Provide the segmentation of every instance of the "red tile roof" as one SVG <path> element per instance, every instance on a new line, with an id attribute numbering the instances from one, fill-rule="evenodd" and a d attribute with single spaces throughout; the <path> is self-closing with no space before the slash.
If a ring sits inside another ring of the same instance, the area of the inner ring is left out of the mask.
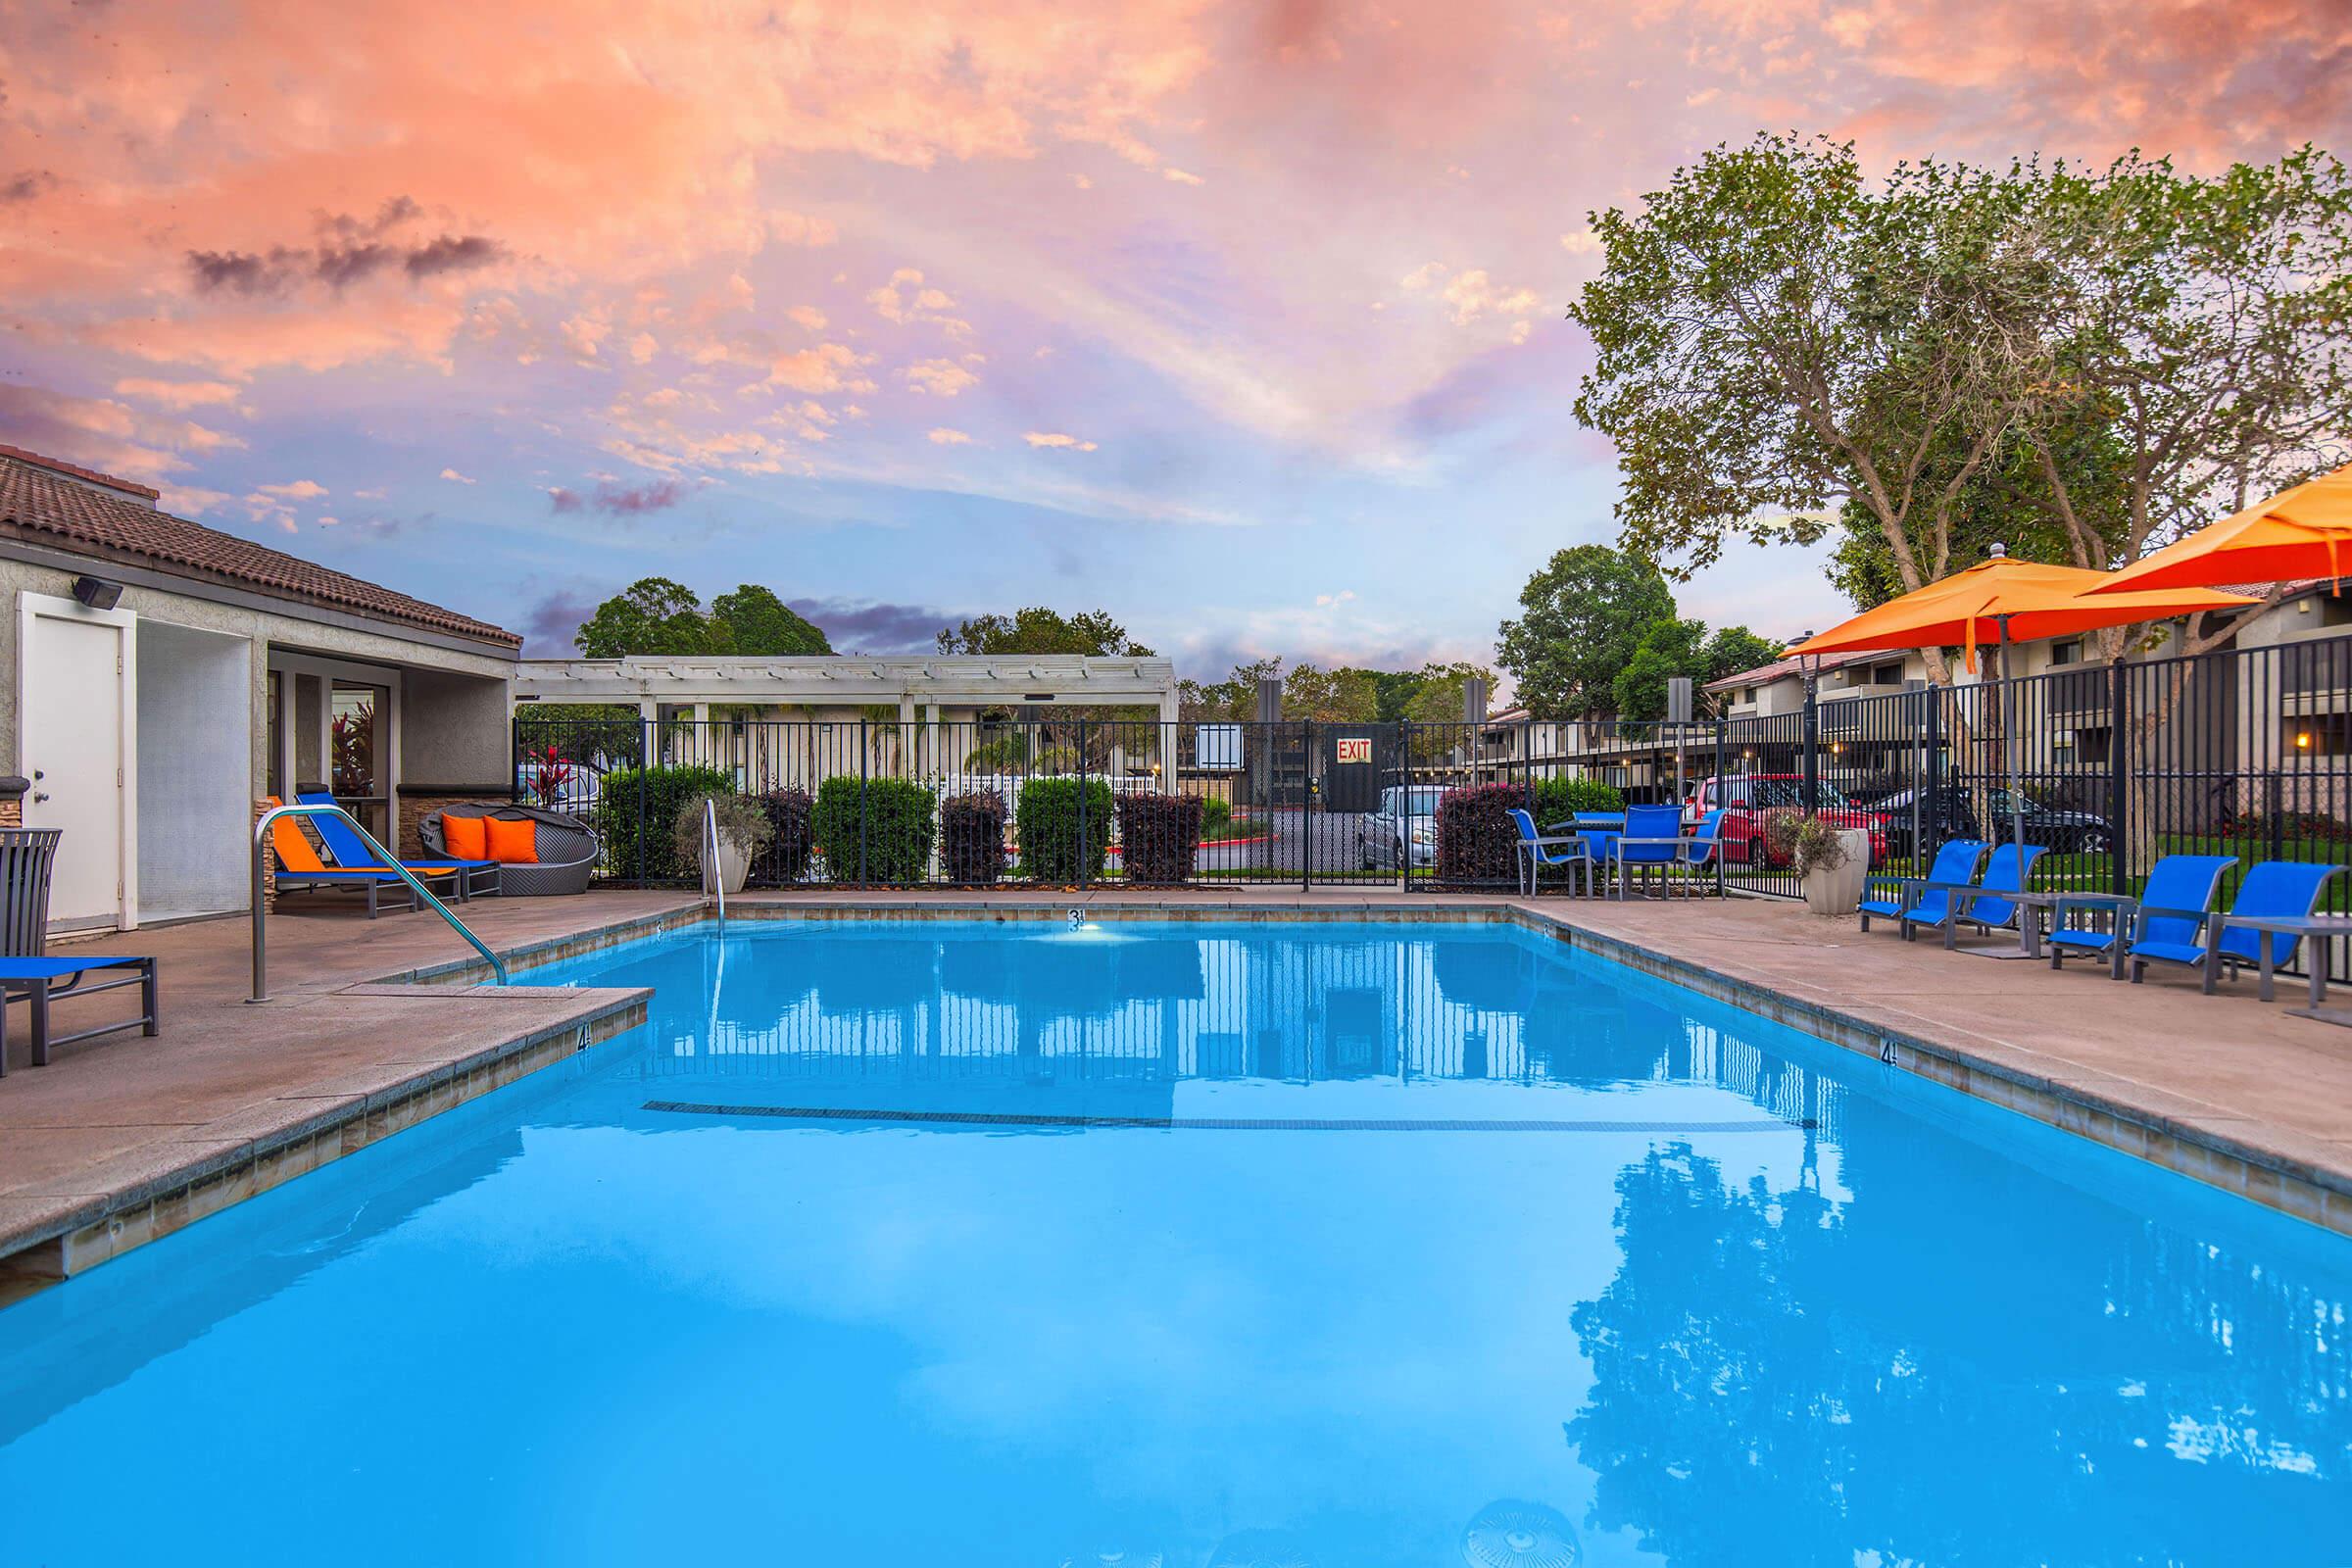
<path id="1" fill-rule="evenodd" d="M 0 527 L 100 558 L 131 559 L 180 575 L 238 584 L 290 600 L 339 609 L 512 648 L 520 648 L 519 634 L 164 512 L 91 485 L 118 487 L 154 496 L 155 492 L 0 446 Z"/>
<path id="2" fill-rule="evenodd" d="M 0 456 L 53 470 L 74 478 L 140 497 L 152 503 L 160 500 L 160 492 L 155 488 L 0 442 Z"/>

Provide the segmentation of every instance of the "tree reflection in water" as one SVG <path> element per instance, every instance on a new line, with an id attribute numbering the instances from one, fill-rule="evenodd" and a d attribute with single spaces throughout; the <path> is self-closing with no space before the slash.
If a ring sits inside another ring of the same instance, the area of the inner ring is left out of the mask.
<path id="1" fill-rule="evenodd" d="M 1675 1568 L 1878 1563 L 2263 1564 L 2333 1560 L 2352 1510 L 2352 1432 L 2342 1274 L 2257 1240 L 2234 1252 L 2008 1162 L 1992 1202 L 1946 1182 L 1987 1174 L 1984 1152 L 1937 1133 L 1899 1135 L 1890 1116 L 1855 1116 L 1844 1157 L 1858 1200 L 1833 1203 L 1808 1175 L 1784 1192 L 1759 1175 L 1740 1183 L 1687 1143 L 1658 1147 L 1619 1175 L 1616 1222 L 1624 1258 L 1613 1284 L 1570 1318 L 1595 1381 L 1565 1434 L 1596 1480 L 1590 1528 L 1632 1532 Z"/>

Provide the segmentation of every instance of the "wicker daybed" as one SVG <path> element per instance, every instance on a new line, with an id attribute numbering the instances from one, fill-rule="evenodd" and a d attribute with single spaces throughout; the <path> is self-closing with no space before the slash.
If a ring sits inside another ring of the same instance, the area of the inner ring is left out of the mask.
<path id="1" fill-rule="evenodd" d="M 585 892 L 602 851 L 598 839 L 582 820 L 569 814 L 521 806 L 488 803 L 446 808 L 420 817 L 417 831 L 429 854 L 448 855 L 441 822 L 445 815 L 459 815 L 533 822 L 537 863 L 508 862 L 501 865 L 501 894 L 506 897 L 574 894 Z"/>

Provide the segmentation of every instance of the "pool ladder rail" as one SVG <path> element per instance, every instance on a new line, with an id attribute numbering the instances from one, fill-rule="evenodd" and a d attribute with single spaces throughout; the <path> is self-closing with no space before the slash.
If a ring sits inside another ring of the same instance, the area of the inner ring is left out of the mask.
<path id="1" fill-rule="evenodd" d="M 719 844 L 714 802 L 705 798 L 706 813 L 705 863 L 707 878 L 715 896 L 719 935 L 723 937 L 726 919 L 726 898 L 724 888 L 724 871 L 720 861 Z"/>
<path id="2" fill-rule="evenodd" d="M 353 814 L 338 805 L 298 804 L 273 807 L 255 822 L 250 886 L 252 989 L 248 1004 L 268 1003 L 266 941 L 267 901 L 265 895 L 266 863 L 270 828 L 283 817 L 333 815 L 349 825 L 380 865 L 396 873 L 423 903 L 460 934 L 490 966 L 500 986 L 511 984 L 507 967 L 497 955 L 433 893 L 421 879 L 380 844 Z"/>

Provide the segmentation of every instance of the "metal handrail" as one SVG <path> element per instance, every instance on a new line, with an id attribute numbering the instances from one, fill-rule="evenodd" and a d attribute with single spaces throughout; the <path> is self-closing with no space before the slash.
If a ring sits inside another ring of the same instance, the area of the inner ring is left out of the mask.
<path id="1" fill-rule="evenodd" d="M 255 823 L 251 876 L 252 990 L 247 1003 L 256 1004 L 270 1001 L 267 986 L 265 870 L 270 828 L 284 817 L 330 815 L 342 817 L 385 869 L 394 872 L 478 953 L 492 969 L 500 986 L 511 984 L 506 965 L 422 881 L 378 842 L 357 818 L 337 804 L 298 804 L 269 808 Z"/>
<path id="2" fill-rule="evenodd" d="M 706 798 L 706 849 L 705 863 L 716 900 L 718 927 L 722 935 L 726 918 L 725 895 L 723 885 L 724 875 L 719 857 L 719 846 L 714 802 Z"/>

